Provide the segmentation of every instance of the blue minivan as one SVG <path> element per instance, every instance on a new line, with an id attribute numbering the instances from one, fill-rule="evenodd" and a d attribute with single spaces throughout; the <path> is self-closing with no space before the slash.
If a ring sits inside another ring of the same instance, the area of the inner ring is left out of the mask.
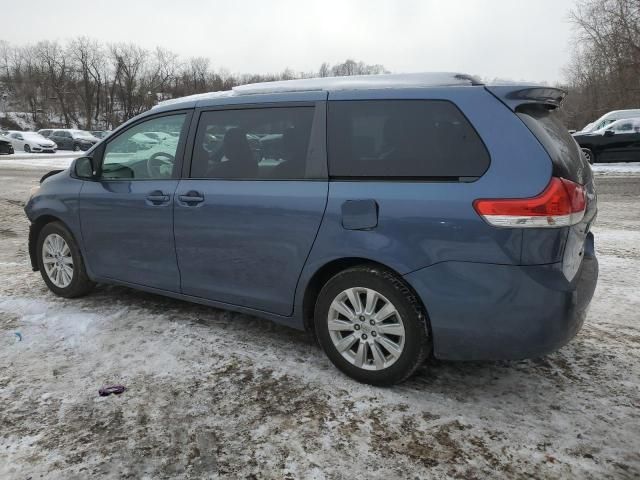
<path id="1" fill-rule="evenodd" d="M 403 382 L 430 356 L 447 360 L 519 359 L 547 354 L 568 342 L 581 329 L 599 274 L 591 228 L 598 208 L 590 166 L 557 115 L 565 91 L 533 85 L 484 85 L 469 75 L 440 73 L 309 79 L 239 86 L 230 91 L 197 95 L 165 102 L 124 124 L 64 171 L 47 174 L 24 208 L 30 221 L 29 249 L 32 265 L 55 294 L 69 298 L 87 294 L 96 283 L 117 284 L 226 309 L 243 312 L 313 332 L 331 361 L 348 376 L 377 386 Z"/>

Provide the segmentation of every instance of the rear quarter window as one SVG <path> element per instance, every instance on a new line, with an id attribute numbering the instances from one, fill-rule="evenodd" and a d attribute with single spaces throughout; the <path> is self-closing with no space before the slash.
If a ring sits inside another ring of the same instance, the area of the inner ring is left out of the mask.
<path id="1" fill-rule="evenodd" d="M 377 178 L 438 179 L 449 180 L 472 179 L 482 176 L 489 167 L 490 159 L 488 151 L 472 125 L 452 102 L 440 100 L 358 100 L 354 101 L 329 101 L 328 143 L 330 176 L 337 178 Z"/>

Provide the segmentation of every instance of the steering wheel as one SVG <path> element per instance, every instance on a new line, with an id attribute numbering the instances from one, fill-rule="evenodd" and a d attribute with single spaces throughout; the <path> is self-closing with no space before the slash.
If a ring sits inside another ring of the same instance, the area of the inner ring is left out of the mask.
<path id="1" fill-rule="evenodd" d="M 167 178 L 171 176 L 175 160 L 175 156 L 164 152 L 156 152 L 147 159 L 146 165 L 149 178 Z"/>

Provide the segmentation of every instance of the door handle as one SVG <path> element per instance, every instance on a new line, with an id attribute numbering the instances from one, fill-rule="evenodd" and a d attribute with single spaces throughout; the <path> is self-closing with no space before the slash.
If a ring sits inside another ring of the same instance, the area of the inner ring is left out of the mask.
<path id="1" fill-rule="evenodd" d="M 183 195 L 179 195 L 178 200 L 188 205 L 193 205 L 204 202 L 204 196 L 202 193 L 195 191 L 190 191 Z"/>
<path id="2" fill-rule="evenodd" d="M 160 205 L 168 202 L 170 198 L 169 195 L 166 194 L 159 190 L 157 190 L 149 193 L 146 197 L 147 201 L 152 203 L 154 205 Z"/>

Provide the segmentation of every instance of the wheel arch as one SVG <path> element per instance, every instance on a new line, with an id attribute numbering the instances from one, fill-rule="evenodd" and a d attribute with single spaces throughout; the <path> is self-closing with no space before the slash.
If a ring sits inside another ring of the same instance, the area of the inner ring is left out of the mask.
<path id="1" fill-rule="evenodd" d="M 408 282 L 404 281 L 402 276 L 396 269 L 377 261 L 362 257 L 344 257 L 331 260 L 319 267 L 315 271 L 309 278 L 305 285 L 302 301 L 302 314 L 303 326 L 306 331 L 312 332 L 314 329 L 314 312 L 317 299 L 320 292 L 326 283 L 335 275 L 343 271 L 356 266 L 365 266 L 367 265 L 380 268 L 392 273 L 402 280 L 405 284 L 412 292 L 418 300 L 428 318 L 426 307 L 417 293 Z"/>
<path id="2" fill-rule="evenodd" d="M 33 271 L 39 271 L 39 266 L 37 252 L 37 244 L 40 233 L 46 225 L 54 222 L 58 222 L 64 225 L 67 230 L 73 235 L 72 231 L 66 223 L 60 218 L 54 215 L 48 214 L 43 214 L 35 219 L 31 224 L 29 231 L 28 247 L 31 264 Z M 77 242 L 74 235 L 74 240 Z"/>

